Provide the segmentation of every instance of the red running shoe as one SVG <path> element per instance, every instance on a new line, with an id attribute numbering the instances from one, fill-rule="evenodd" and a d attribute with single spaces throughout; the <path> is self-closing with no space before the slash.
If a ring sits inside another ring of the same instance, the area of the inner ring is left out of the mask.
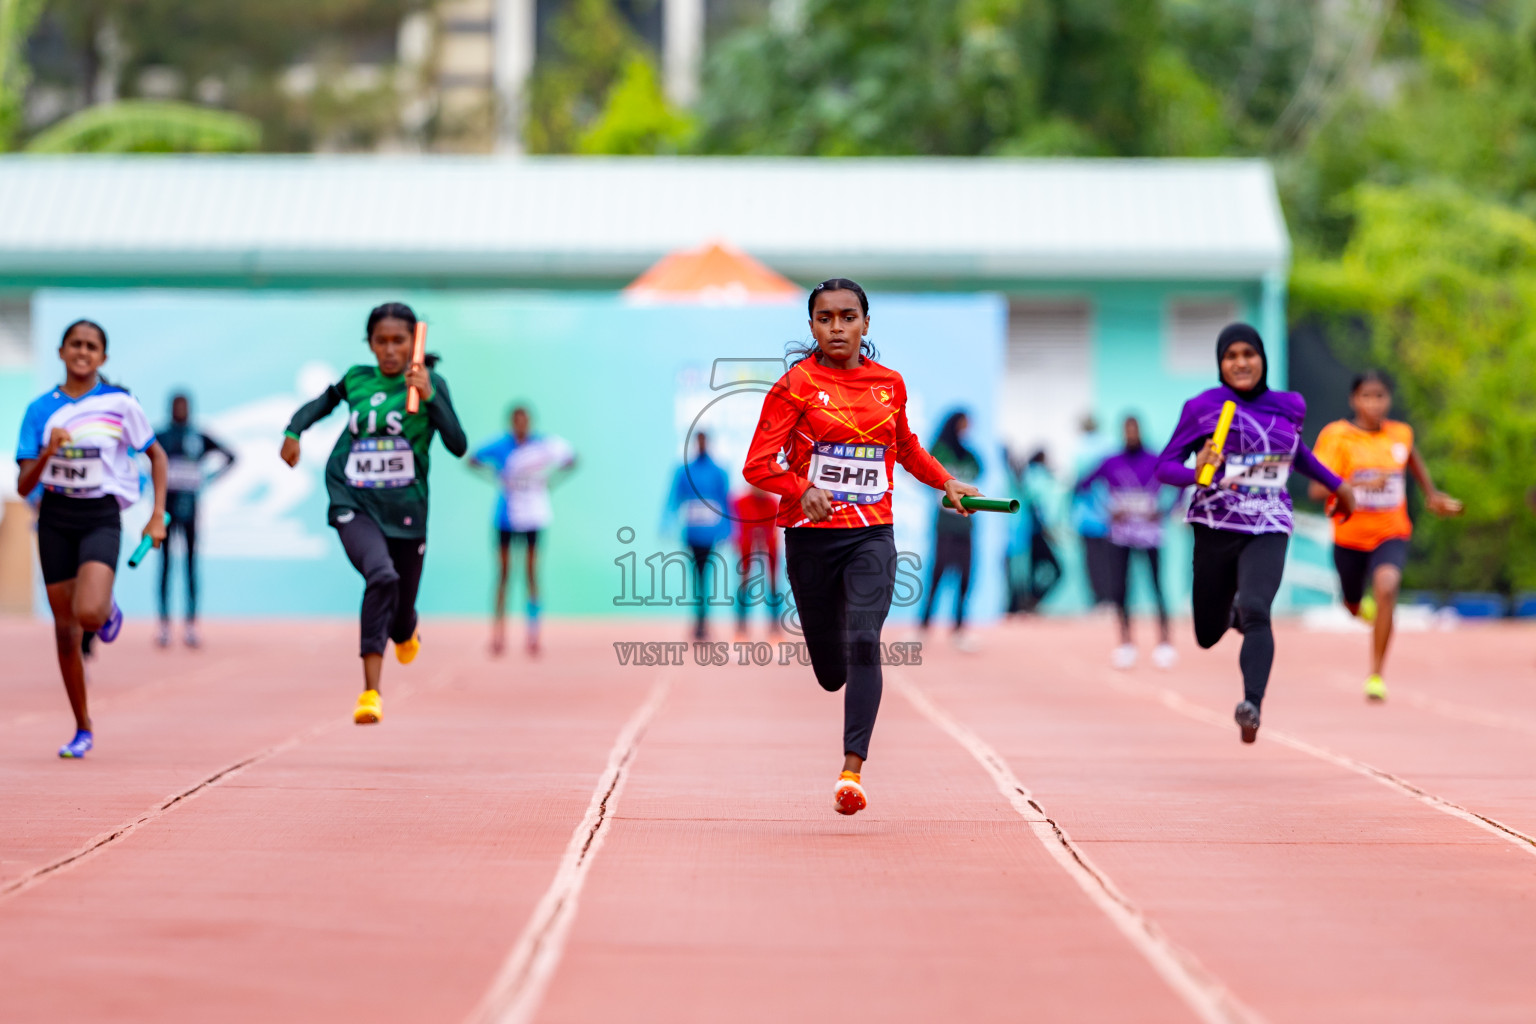
<path id="1" fill-rule="evenodd" d="M 838 813 L 852 815 L 866 808 L 867 804 L 866 794 L 861 785 L 859 773 L 843 770 L 834 791 L 834 806 Z"/>

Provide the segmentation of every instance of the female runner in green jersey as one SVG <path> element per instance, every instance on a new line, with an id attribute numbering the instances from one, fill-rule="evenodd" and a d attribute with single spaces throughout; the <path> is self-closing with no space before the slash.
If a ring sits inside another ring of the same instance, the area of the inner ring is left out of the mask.
<path id="1" fill-rule="evenodd" d="M 291 466 L 298 465 L 301 433 L 345 402 L 350 410 L 348 429 L 342 432 L 327 462 L 325 480 L 329 498 L 328 521 L 337 531 L 349 559 L 367 582 L 361 609 L 361 650 L 365 687 L 353 712 L 356 724 L 378 723 L 382 716 L 379 686 L 386 640 L 392 640 L 400 663 L 413 661 L 420 646 L 415 601 L 424 561 L 428 504 L 429 447 L 436 432 L 452 456 L 463 457 L 468 441 L 452 406 L 445 381 L 425 365 L 411 363 L 417 317 L 408 305 L 387 302 L 371 311 L 367 323 L 367 339 L 377 365 L 354 365 L 339 381 L 295 413 L 286 431 L 280 456 Z M 416 388 L 421 399 L 418 413 L 406 412 L 407 388 Z"/>

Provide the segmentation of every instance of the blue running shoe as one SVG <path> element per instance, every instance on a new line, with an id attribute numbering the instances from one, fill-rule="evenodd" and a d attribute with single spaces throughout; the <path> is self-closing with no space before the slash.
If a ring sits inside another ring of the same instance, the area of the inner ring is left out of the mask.
<path id="1" fill-rule="evenodd" d="M 71 741 L 59 749 L 58 753 L 61 758 L 76 759 L 83 758 L 86 753 L 92 749 L 93 745 L 92 733 L 84 730 L 79 730 Z"/>
<path id="2" fill-rule="evenodd" d="M 123 621 L 123 615 L 114 598 L 111 612 L 107 620 L 97 632 L 98 638 L 104 643 L 112 643 L 118 637 Z"/>

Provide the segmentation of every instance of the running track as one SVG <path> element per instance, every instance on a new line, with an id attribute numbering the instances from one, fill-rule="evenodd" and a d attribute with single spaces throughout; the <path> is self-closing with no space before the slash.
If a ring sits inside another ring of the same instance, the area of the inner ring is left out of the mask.
<path id="1" fill-rule="evenodd" d="M 715 1021 L 1527 1021 L 1536 1013 L 1536 655 L 1536 630 L 1496 627 L 1400 636 L 1385 707 L 1358 698 L 1364 638 L 1281 630 L 1277 671 L 1258 745 L 1243 748 L 1228 717 L 1237 698 L 1235 638 L 1204 654 L 1179 635 L 1183 664 L 1174 672 L 1108 670 L 1106 623 L 1033 622 L 984 633 L 984 653 L 964 657 L 935 637 L 921 666 L 892 670 L 866 776 L 872 808 L 850 820 L 831 812 L 841 709 L 800 667 L 618 667 L 612 640 L 675 638 L 667 624 L 556 624 L 541 661 L 487 660 L 481 626 L 429 622 L 423 655 L 409 668 L 387 665 L 384 725 L 350 725 L 357 671 L 349 622 L 210 625 L 203 652 L 155 651 L 141 621 L 91 667 L 99 747 L 81 764 L 52 756 L 70 729 L 46 623 L 0 621 L 0 1021 L 226 1022 Z"/>

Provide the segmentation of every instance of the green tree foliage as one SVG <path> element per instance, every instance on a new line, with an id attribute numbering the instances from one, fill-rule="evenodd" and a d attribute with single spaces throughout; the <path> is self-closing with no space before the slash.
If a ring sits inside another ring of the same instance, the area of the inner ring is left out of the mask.
<path id="1" fill-rule="evenodd" d="M 576 151 L 584 135 L 599 121 L 610 94 L 635 59 L 644 59 L 642 44 L 612 4 L 612 0 L 569 0 L 555 19 L 551 29 L 552 51 L 539 59 L 529 90 L 528 116 L 524 134 L 526 148 L 533 153 L 566 153 Z"/>
<path id="2" fill-rule="evenodd" d="M 632 56 L 622 75 L 609 91 L 607 101 L 599 118 L 581 137 L 577 150 L 585 154 L 646 155 L 682 152 L 689 144 L 694 131 L 691 120 L 675 111 L 668 105 L 653 65 L 641 55 Z"/>
<path id="3" fill-rule="evenodd" d="M 1251 151 L 1265 139 L 1269 123 L 1304 67 L 1310 19 L 1296 16 L 1294 0 L 905 0 L 804 0 L 795 21 L 767 20 L 727 37 L 711 54 L 701 108 L 702 148 L 712 152 L 847 155 L 1212 155 Z"/>
<path id="4" fill-rule="evenodd" d="M 8 149 L 20 125 L 22 104 L 30 77 L 30 71 L 23 57 L 24 44 L 31 29 L 42 9 L 42 0 L 0 0 L 0 150 Z"/>
<path id="5" fill-rule="evenodd" d="M 137 101 L 124 101 L 85 108 L 34 137 L 25 148 L 32 153 L 214 153 L 247 152 L 260 148 L 260 125 L 254 119 L 237 114 L 178 103 Z"/>
<path id="6" fill-rule="evenodd" d="M 59 60 L 37 69 L 39 77 L 88 98 L 95 96 L 103 69 L 114 67 L 118 95 L 136 99 L 143 71 L 167 68 L 181 84 L 178 99 L 213 95 L 217 104 L 261 121 L 264 145 L 281 151 L 369 144 L 398 126 L 400 108 L 388 75 L 378 82 L 352 83 L 346 77 L 353 63 L 388 65 L 393 58 L 395 33 L 406 12 L 426 6 L 427 0 L 112 0 L 51 0 L 45 17 L 69 50 Z M 314 68 L 312 86 L 298 90 L 284 87 L 283 76 L 302 63 Z"/>
<path id="7" fill-rule="evenodd" d="M 1368 345 L 1351 361 L 1389 367 L 1396 373 L 1399 400 L 1417 414 L 1419 446 L 1442 488 L 1466 501 L 1466 516 L 1451 521 L 1419 516 L 1414 558 L 1405 581 L 1410 586 L 1433 589 L 1536 590 L 1536 522 L 1525 507 L 1525 493 L 1536 481 L 1536 266 L 1536 220 L 1451 185 L 1365 186 L 1352 195 L 1353 234 L 1338 260 L 1302 262 L 1293 276 L 1293 311 L 1310 315 L 1344 317 L 1364 314 L 1370 326 Z"/>

